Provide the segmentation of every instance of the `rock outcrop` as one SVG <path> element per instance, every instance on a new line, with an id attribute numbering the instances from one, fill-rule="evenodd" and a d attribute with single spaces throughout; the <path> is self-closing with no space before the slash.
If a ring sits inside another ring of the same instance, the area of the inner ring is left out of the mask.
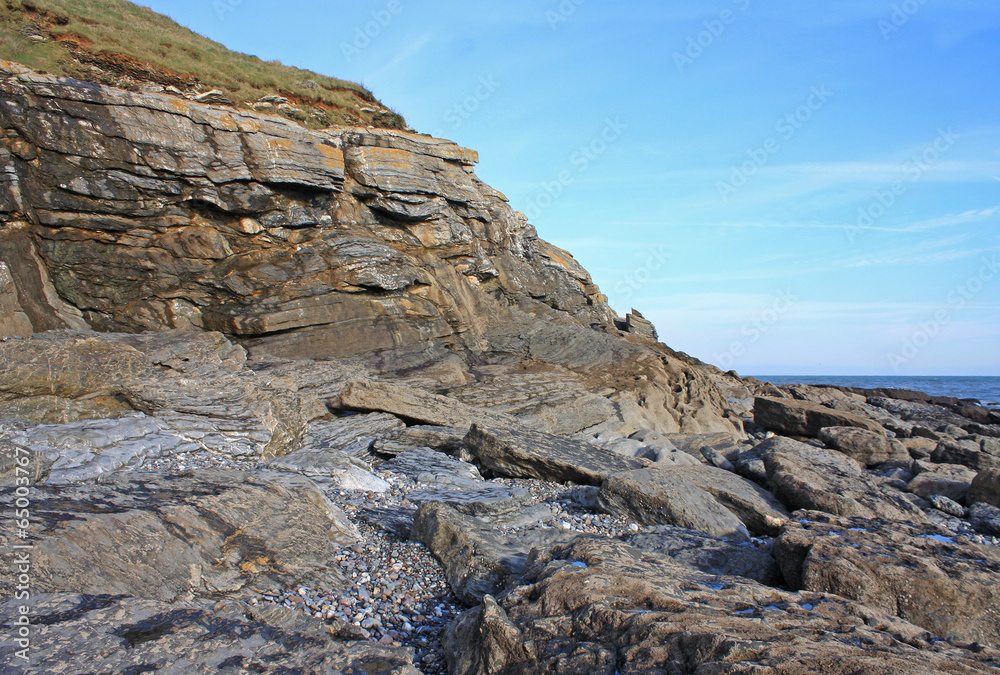
<path id="1" fill-rule="evenodd" d="M 541 240 L 523 215 L 510 208 L 504 196 L 475 177 L 476 153 L 444 140 L 389 129 L 343 128 L 309 131 L 288 120 L 156 94 L 142 94 L 36 74 L 5 62 L 0 69 L 0 192 L 0 252 L 20 299 L 14 308 L 7 283 L 0 319 L 12 334 L 23 329 L 26 316 L 35 331 L 60 328 L 129 332 L 193 329 L 220 332 L 246 347 L 254 358 L 303 359 L 364 358 L 377 372 L 421 378 L 428 389 L 487 384 L 521 364 L 575 378 L 599 415 L 588 421 L 628 433 L 644 428 L 691 433 L 721 431 L 742 437 L 741 421 L 728 414 L 722 373 L 655 343 L 638 313 L 624 323 L 615 316 L 585 270 L 567 253 Z M 554 418 L 518 411 L 532 424 L 559 431 L 581 424 L 568 406 Z"/>

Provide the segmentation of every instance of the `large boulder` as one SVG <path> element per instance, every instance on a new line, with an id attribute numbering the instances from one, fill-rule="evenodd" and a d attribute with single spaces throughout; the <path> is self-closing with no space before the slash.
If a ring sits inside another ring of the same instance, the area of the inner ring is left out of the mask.
<path id="1" fill-rule="evenodd" d="M 823 427 L 853 427 L 865 429 L 877 433 L 883 433 L 882 427 L 873 421 L 852 413 L 838 410 L 814 403 L 786 398 L 775 398 L 759 396 L 754 399 L 754 423 L 776 432 L 794 436 L 816 437 Z"/>
<path id="2" fill-rule="evenodd" d="M 988 469 L 1000 469 L 1000 439 L 978 436 L 972 436 L 956 440 L 944 440 L 939 442 L 931 454 L 931 460 L 938 463 L 961 464 L 977 471 Z"/>
<path id="3" fill-rule="evenodd" d="M 976 475 L 975 471 L 964 466 L 952 464 L 936 464 L 919 461 L 915 461 L 913 466 L 920 472 L 907 483 L 906 490 L 923 498 L 928 498 L 934 495 L 944 496 L 958 503 L 966 503 L 968 490 Z"/>
<path id="4" fill-rule="evenodd" d="M 886 675 L 929 675 L 944 672 L 967 675 L 993 672 L 1000 652 L 980 646 L 966 650 L 940 639 L 931 647 L 927 631 L 885 612 L 834 595 L 807 592 L 789 593 L 737 577 L 714 576 L 693 570 L 664 556 L 639 550 L 620 541 L 580 538 L 541 557 L 525 574 L 524 582 L 496 599 L 486 595 L 482 605 L 461 615 L 449 625 L 443 640 L 452 674 L 465 675 L 552 673 L 583 673 L 598 675 L 653 673 L 711 673 L 721 675 L 753 673 L 880 673 Z"/>
<path id="5" fill-rule="evenodd" d="M 745 577 L 767 585 L 778 585 L 782 580 L 776 560 L 770 551 L 753 542 L 735 540 L 731 538 L 721 538 L 688 529 L 666 526 L 654 526 L 624 538 L 627 543 L 639 549 L 659 554 L 692 568 L 712 575 Z"/>
<path id="6" fill-rule="evenodd" d="M 773 437 L 757 447 L 766 467 L 768 479 L 776 495 L 791 509 L 811 509 L 839 515 L 873 518 L 877 517 L 922 522 L 926 519 L 921 511 L 902 496 L 884 490 L 865 474 L 861 466 L 854 460 L 838 452 L 781 437 Z"/>
<path id="7" fill-rule="evenodd" d="M 884 435 L 855 427 L 824 427 L 819 430 L 818 438 L 831 448 L 847 455 L 863 466 L 870 467 L 890 461 L 901 462 L 910 462 L 910 455 L 906 446 L 897 440 L 888 438 Z"/>
<path id="8" fill-rule="evenodd" d="M 980 502 L 988 504 L 995 507 L 1000 507 L 1000 469 L 987 469 L 978 473 L 972 481 L 967 496 L 967 503 L 973 503 Z"/>
<path id="9" fill-rule="evenodd" d="M 775 553 L 790 588 L 836 594 L 894 614 L 943 637 L 1000 647 L 1000 627 L 994 610 L 1000 602 L 1000 553 L 991 547 L 977 546 L 943 528 L 931 525 L 914 525 L 880 519 L 835 517 L 825 513 L 802 511 L 786 525 L 775 543 Z"/>
<path id="10" fill-rule="evenodd" d="M 598 496 L 598 502 L 604 510 L 619 515 L 625 515 L 642 524 L 651 525 L 668 524 L 721 536 L 749 538 L 749 534 L 775 534 L 788 517 L 788 513 L 774 497 L 758 486 L 734 474 L 714 467 L 702 466 L 663 468 L 659 466 L 613 474 L 604 481 Z"/>
<path id="11" fill-rule="evenodd" d="M 478 461 L 489 470 L 504 476 L 539 479 L 560 482 L 574 482 L 582 484 L 598 485 L 611 474 L 643 467 L 648 463 L 639 459 L 628 458 L 585 442 L 545 433 L 514 428 L 483 428 L 474 425 L 463 440 Z"/>

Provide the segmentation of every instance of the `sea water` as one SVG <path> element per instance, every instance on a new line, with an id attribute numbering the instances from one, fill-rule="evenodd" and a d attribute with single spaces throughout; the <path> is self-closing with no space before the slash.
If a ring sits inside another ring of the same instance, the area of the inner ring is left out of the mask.
<path id="1" fill-rule="evenodd" d="M 931 395 L 955 397 L 962 399 L 976 399 L 984 406 L 992 408 L 1000 408 L 1000 377 L 981 376 L 977 377 L 945 376 L 816 376 L 754 375 L 757 379 L 778 385 L 795 384 L 820 384 L 869 389 L 885 388 L 904 389 L 923 392 Z"/>

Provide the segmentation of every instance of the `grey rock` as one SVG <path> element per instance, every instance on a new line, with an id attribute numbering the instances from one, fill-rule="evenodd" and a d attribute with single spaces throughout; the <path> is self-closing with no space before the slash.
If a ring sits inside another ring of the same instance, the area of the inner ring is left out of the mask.
<path id="1" fill-rule="evenodd" d="M 481 428 L 473 425 L 464 440 L 477 460 L 486 468 L 498 474 L 506 476 L 596 485 L 613 473 L 642 467 L 647 463 L 639 459 L 627 458 L 587 443 L 541 432 L 503 428 Z"/>
<path id="2" fill-rule="evenodd" d="M 932 494 L 926 498 L 934 508 L 948 515 L 958 518 L 963 518 L 968 515 L 968 511 L 960 504 L 946 496 L 937 494 Z"/>
<path id="3" fill-rule="evenodd" d="M 232 470 L 202 470 L 196 475 L 118 474 L 99 484 L 32 487 L 32 525 L 27 542 L 32 545 L 32 588 L 37 592 L 82 592 L 134 596 L 169 601 L 197 597 L 242 597 L 271 585 L 297 583 L 334 589 L 346 587 L 348 581 L 327 564 L 340 544 L 357 542 L 359 535 L 347 519 L 307 478 L 280 474 L 261 476 Z M 15 582 L 14 568 L 0 570 L 0 587 L 9 598 Z"/>
<path id="4" fill-rule="evenodd" d="M 191 602 L 166 603 L 158 600 L 91 594 L 51 593 L 34 595 L 31 600 L 31 634 L 30 667 L 32 672 L 185 673 L 252 672 L 273 675 L 291 672 L 330 673 L 361 671 L 375 675 L 420 675 L 413 663 L 413 651 L 361 640 L 336 638 L 335 632 L 350 633 L 346 626 L 329 624 L 283 607 L 264 607 L 226 600 L 209 605 Z M 19 646 L 6 635 L 0 642 L 0 659 L 15 668 Z M 23 601 L 9 600 L 0 604 L 0 622 L 13 626 Z"/>
<path id="5" fill-rule="evenodd" d="M 436 488 L 468 489 L 477 490 L 484 487 L 485 483 L 476 466 L 429 448 L 417 448 L 412 450 L 408 450 L 381 465 L 382 470 L 404 475 L 419 484 Z"/>
<path id="6" fill-rule="evenodd" d="M 1000 508 L 981 502 L 972 503 L 969 509 L 969 520 L 975 530 L 982 533 L 994 536 L 1000 536 Z"/>
<path id="7" fill-rule="evenodd" d="M 533 504 L 534 498 L 523 488 L 510 488 L 483 482 L 481 487 L 460 490 L 452 489 L 418 489 L 407 494 L 407 499 L 418 504 L 426 502 L 436 501 L 446 505 L 465 515 L 485 517 L 507 514 Z M 551 510 L 547 517 L 551 520 Z"/>
<path id="8" fill-rule="evenodd" d="M 689 567 L 711 575 L 744 577 L 771 586 L 779 584 L 782 579 L 777 563 L 772 553 L 751 542 L 716 537 L 688 529 L 664 526 L 655 526 L 625 538 L 627 543 L 641 550 L 657 553 Z"/>
<path id="9" fill-rule="evenodd" d="M 937 463 L 961 464 L 978 471 L 982 471 L 986 469 L 1000 469 L 1000 441 L 994 438 L 979 436 L 975 436 L 956 440 L 944 440 L 939 443 L 931 454 L 931 460 Z"/>
<path id="10" fill-rule="evenodd" d="M 866 476 L 858 463 L 841 453 L 780 437 L 774 437 L 756 447 L 766 466 L 769 481 L 776 495 L 791 509 L 810 509 L 838 515 L 895 519 L 920 523 L 925 520 L 921 511 L 903 497 L 881 489 L 870 477 Z"/>
<path id="11" fill-rule="evenodd" d="M 933 525 L 916 525 L 874 518 L 845 518 L 817 512 L 800 512 L 785 527 L 775 543 L 775 553 L 787 582 L 792 588 L 836 594 L 898 616 L 943 637 L 996 646 L 1000 643 L 1000 628 L 991 614 L 1000 594 L 1000 552 L 970 543 L 949 530 Z"/>
<path id="12" fill-rule="evenodd" d="M 382 413 L 373 413 L 345 416 L 332 419 L 323 419 L 315 421 L 309 425 L 303 443 L 303 450 L 332 450 L 358 457 L 368 457 L 373 446 L 379 439 L 405 429 L 404 423 L 393 415 Z"/>
<path id="13" fill-rule="evenodd" d="M 916 460 L 913 467 L 920 472 L 907 483 L 906 490 L 921 497 L 927 498 L 931 495 L 942 495 L 960 503 L 967 503 L 967 494 L 977 472 L 964 466 L 955 464 L 935 464 Z"/>
<path id="14" fill-rule="evenodd" d="M 878 433 L 883 433 L 882 427 L 873 421 L 849 412 L 845 412 L 813 403 L 784 398 L 755 397 L 753 413 L 755 423 L 776 432 L 796 436 L 815 437 L 823 427 L 846 426 L 862 428 Z"/>
<path id="15" fill-rule="evenodd" d="M 740 447 L 731 434 L 719 433 L 711 434 L 669 434 L 667 437 L 675 447 L 689 454 L 700 462 L 703 458 L 707 459 L 714 452 L 726 457 L 740 450 Z M 708 456 L 705 451 L 709 451 Z"/>
<path id="16" fill-rule="evenodd" d="M 367 464 L 356 458 L 334 449 L 305 449 L 269 461 L 265 466 L 277 470 L 298 473 L 309 477 L 327 489 L 344 490 L 362 490 L 382 493 L 390 489 L 389 483 L 373 474 Z"/>
<path id="17" fill-rule="evenodd" d="M 909 461 L 910 457 L 907 447 L 897 440 L 888 438 L 881 434 L 854 427 L 826 427 L 819 430 L 818 438 L 829 447 L 845 454 L 858 462 L 863 466 L 871 467 L 890 461 Z"/>
<path id="18" fill-rule="evenodd" d="M 485 596 L 481 605 L 457 617 L 448 627 L 443 638 L 451 672 L 460 675 L 485 675 L 489 673 L 679 673 L 702 672 L 731 675 L 755 670 L 764 673 L 871 672 L 874 667 L 887 675 L 929 675 L 940 672 L 989 673 L 996 667 L 997 650 L 958 647 L 944 640 L 929 644 L 927 631 L 885 612 L 830 594 L 780 591 L 746 579 L 705 574 L 654 553 L 641 551 L 620 541 L 580 538 L 541 557 L 524 573 L 524 582 L 499 597 Z"/>
<path id="19" fill-rule="evenodd" d="M 496 529 L 439 502 L 426 502 L 419 508 L 413 522 L 411 538 L 426 545 L 441 563 L 453 593 L 462 602 L 469 605 L 479 603 L 486 594 L 496 594 L 519 579 L 528 560 L 528 555 L 533 547 L 543 547 L 578 536 L 560 529 L 542 528 L 527 531 L 514 538 L 506 538 Z"/>
<path id="20" fill-rule="evenodd" d="M 986 469 L 979 472 L 972 481 L 969 490 L 967 498 L 968 503 L 983 502 L 995 507 L 1000 507 L 1000 469 Z"/>
<path id="21" fill-rule="evenodd" d="M 516 427 L 520 424 L 512 417 L 472 407 L 453 399 L 414 388 L 386 382 L 369 382 L 361 381 L 350 384 L 340 396 L 340 405 L 346 408 L 360 410 L 377 410 L 391 413 L 399 417 L 415 420 L 425 424 L 448 427 L 468 428 L 475 424 L 499 424 Z"/>
<path id="22" fill-rule="evenodd" d="M 620 515 L 626 515 L 640 523 L 650 525 L 663 524 L 674 525 L 718 536 L 733 536 L 748 540 L 750 532 L 775 534 L 789 515 L 774 497 L 759 487 L 731 473 L 712 467 L 651 468 L 613 474 L 602 484 L 598 499 L 603 510 Z"/>

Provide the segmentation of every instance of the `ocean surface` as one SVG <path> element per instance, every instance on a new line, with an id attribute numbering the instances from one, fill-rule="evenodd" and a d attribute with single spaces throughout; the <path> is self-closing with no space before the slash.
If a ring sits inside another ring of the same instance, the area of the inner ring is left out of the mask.
<path id="1" fill-rule="evenodd" d="M 895 376 L 790 376 L 754 375 L 757 379 L 778 385 L 793 384 L 822 384 L 870 389 L 883 388 L 909 389 L 935 395 L 961 398 L 978 399 L 982 405 L 992 408 L 1000 408 L 1000 377 L 987 377 L 909 376 L 905 377 Z"/>

